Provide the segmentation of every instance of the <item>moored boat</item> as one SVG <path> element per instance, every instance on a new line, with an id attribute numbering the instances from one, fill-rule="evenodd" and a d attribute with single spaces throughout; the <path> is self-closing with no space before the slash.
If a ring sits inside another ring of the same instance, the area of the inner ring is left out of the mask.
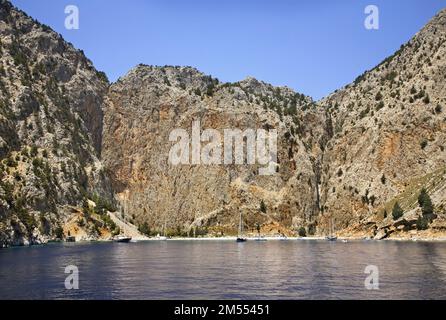
<path id="1" fill-rule="evenodd" d="M 243 235 L 243 227 L 242 214 L 240 210 L 239 228 L 239 232 L 238 236 L 236 240 L 238 242 L 246 242 L 247 240 Z"/>
<path id="2" fill-rule="evenodd" d="M 123 235 L 119 235 L 117 236 L 112 240 L 115 242 L 123 243 L 127 243 L 131 241 L 132 239 L 132 237 L 127 236 Z"/>
<path id="3" fill-rule="evenodd" d="M 337 236 L 335 235 L 334 226 L 334 221 L 332 217 L 329 224 L 329 232 L 330 232 L 328 236 L 327 235 L 326 240 L 331 241 L 335 241 L 337 240 Z"/>

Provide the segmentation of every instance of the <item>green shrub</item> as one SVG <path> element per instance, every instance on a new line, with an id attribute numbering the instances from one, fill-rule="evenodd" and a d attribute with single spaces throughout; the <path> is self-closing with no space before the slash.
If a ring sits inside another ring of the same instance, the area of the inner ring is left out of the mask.
<path id="1" fill-rule="evenodd" d="M 64 234 L 63 229 L 61 226 L 58 226 L 54 231 L 54 233 L 56 237 L 57 238 L 62 239 L 64 238 Z"/>
<path id="2" fill-rule="evenodd" d="M 267 208 L 263 200 L 261 200 L 260 207 L 260 211 L 264 213 L 266 213 L 267 209 Z"/>
<path id="3" fill-rule="evenodd" d="M 376 102 L 377 101 L 380 101 L 383 97 L 381 93 L 382 92 L 378 92 L 375 97 Z"/>
<path id="4" fill-rule="evenodd" d="M 396 202 L 392 210 L 392 216 L 394 220 L 398 220 L 400 218 L 404 215 L 404 211 L 403 210 L 400 206 L 398 202 Z"/>
<path id="5" fill-rule="evenodd" d="M 211 84 L 207 86 L 206 94 L 209 96 L 213 96 L 214 92 L 214 86 L 215 85 Z"/>
<path id="6" fill-rule="evenodd" d="M 384 103 L 385 102 L 381 101 L 376 105 L 376 109 L 375 107 L 376 111 L 382 110 L 380 109 L 384 108 Z"/>
<path id="7" fill-rule="evenodd" d="M 30 152 L 30 156 L 32 157 L 36 157 L 38 153 L 38 149 L 36 145 L 32 145 L 34 146 L 31 146 Z"/>
<path id="8" fill-rule="evenodd" d="M 304 227 L 300 227 L 298 231 L 298 235 L 301 237 L 306 237 L 306 231 Z"/>
<path id="9" fill-rule="evenodd" d="M 367 108 L 361 111 L 359 115 L 359 116 L 361 119 L 368 115 L 369 111 L 370 111 L 370 107 L 367 107 Z"/>
<path id="10" fill-rule="evenodd" d="M 416 226 L 418 230 L 426 230 L 428 227 L 429 222 L 427 218 L 425 217 L 423 217 L 419 216 L 416 222 Z"/>
<path id="11" fill-rule="evenodd" d="M 150 228 L 147 222 L 144 222 L 143 224 L 139 226 L 138 231 L 143 234 L 147 236 L 150 236 L 151 232 Z"/>
<path id="12" fill-rule="evenodd" d="M 430 197 L 425 188 L 423 188 L 420 193 L 418 200 L 419 205 L 421 208 L 424 216 L 433 214 L 433 206 L 432 201 Z"/>
<path id="13" fill-rule="evenodd" d="M 7 158 L 6 163 L 7 166 L 10 167 L 14 168 L 18 166 L 17 160 L 16 162 L 15 160 L 11 158 Z"/>
<path id="14" fill-rule="evenodd" d="M 340 177 L 343 175 L 343 171 L 342 168 L 339 168 L 338 173 L 337 171 L 337 176 Z"/>
<path id="15" fill-rule="evenodd" d="M 98 78 L 102 80 L 103 81 L 108 83 L 109 81 L 109 80 L 106 74 L 104 74 L 106 73 L 102 71 L 98 71 L 97 74 Z"/>

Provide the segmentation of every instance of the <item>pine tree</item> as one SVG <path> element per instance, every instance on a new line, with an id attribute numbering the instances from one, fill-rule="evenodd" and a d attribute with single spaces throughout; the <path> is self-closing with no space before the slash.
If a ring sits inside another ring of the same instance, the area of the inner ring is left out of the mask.
<path id="1" fill-rule="evenodd" d="M 418 230 L 426 230 L 428 227 L 428 219 L 424 218 L 426 217 L 418 217 L 416 224 Z"/>
<path id="2" fill-rule="evenodd" d="M 432 201 L 425 188 L 424 187 L 421 191 L 419 196 L 418 199 L 419 206 L 421 207 L 423 216 L 429 215 L 433 214 L 433 206 Z"/>
<path id="3" fill-rule="evenodd" d="M 394 220 L 398 220 L 400 218 L 404 215 L 404 211 L 403 210 L 400 206 L 398 202 L 396 202 L 393 208 L 392 212 L 392 216 Z"/>
<path id="4" fill-rule="evenodd" d="M 139 232 L 140 232 L 145 235 L 149 236 L 151 231 L 149 226 L 147 222 L 144 222 L 139 228 Z"/>
<path id="5" fill-rule="evenodd" d="M 267 209 L 265 204 L 263 200 L 261 200 L 260 207 L 260 211 L 264 213 L 266 213 Z"/>

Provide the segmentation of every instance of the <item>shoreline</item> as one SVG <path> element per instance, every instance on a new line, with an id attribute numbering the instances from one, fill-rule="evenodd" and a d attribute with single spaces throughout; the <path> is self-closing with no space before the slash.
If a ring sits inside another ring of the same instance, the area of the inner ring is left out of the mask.
<path id="1" fill-rule="evenodd" d="M 259 239 L 258 237 L 246 237 L 247 242 L 253 242 L 282 241 L 286 242 L 293 241 L 324 241 L 334 243 L 364 242 L 446 242 L 446 237 L 434 238 L 388 238 L 379 240 L 371 238 L 361 237 L 339 237 L 334 241 L 329 241 L 324 237 L 319 237 L 288 237 L 284 238 L 278 237 L 263 237 Z M 237 237 L 235 236 L 224 236 L 222 237 L 199 237 L 195 238 L 191 237 L 174 237 L 165 239 L 151 238 L 140 238 L 132 239 L 129 243 L 157 242 L 176 241 L 180 242 L 183 241 L 221 241 L 223 242 L 236 241 Z M 45 246 L 49 245 L 66 244 L 90 244 L 99 243 L 103 244 L 110 243 L 115 243 L 115 241 L 108 239 L 99 239 L 97 240 L 81 240 L 73 242 L 65 241 L 49 241 L 44 243 L 40 243 L 24 245 L 12 245 L 4 247 L 0 247 L 0 249 L 27 247 Z"/>

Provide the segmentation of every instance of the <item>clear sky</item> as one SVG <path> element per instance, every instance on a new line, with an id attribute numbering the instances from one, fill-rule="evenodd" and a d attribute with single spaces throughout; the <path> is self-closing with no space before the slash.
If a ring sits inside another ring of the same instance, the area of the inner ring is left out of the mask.
<path id="1" fill-rule="evenodd" d="M 104 70 L 112 82 L 140 63 L 155 65 L 187 65 L 192 66 L 223 81 L 238 81 L 250 76 L 277 85 L 286 85 L 300 92 L 318 99 L 351 82 L 364 71 L 373 67 L 395 51 L 408 40 L 441 9 L 446 7 L 446 0 L 232 0 L 21 0 L 11 0 L 15 5 L 43 23 L 49 25 L 77 47 L 83 50 L 99 70 Z M 367 30 L 364 26 L 365 15 L 364 10 L 368 4 L 377 5 L 380 10 L 380 30 Z M 79 30 L 68 30 L 64 28 L 65 5 L 77 5 L 80 11 Z"/>

